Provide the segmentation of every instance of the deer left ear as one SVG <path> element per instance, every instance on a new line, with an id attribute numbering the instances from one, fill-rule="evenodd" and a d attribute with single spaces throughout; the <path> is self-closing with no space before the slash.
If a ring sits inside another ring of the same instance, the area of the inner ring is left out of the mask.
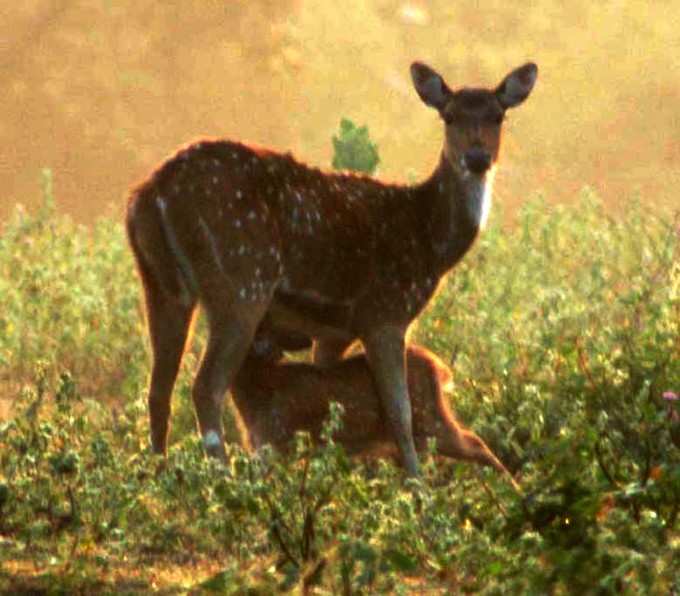
<path id="1" fill-rule="evenodd" d="M 522 103 L 530 94 L 537 78 L 538 69 L 535 63 L 528 63 L 510 72 L 495 90 L 496 96 L 504 109 L 512 108 Z"/>

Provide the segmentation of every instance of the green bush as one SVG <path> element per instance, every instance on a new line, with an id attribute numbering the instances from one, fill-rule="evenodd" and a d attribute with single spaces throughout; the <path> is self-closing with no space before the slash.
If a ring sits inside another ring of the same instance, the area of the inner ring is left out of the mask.
<path id="1" fill-rule="evenodd" d="M 374 173 L 380 161 L 376 145 L 370 141 L 368 130 L 366 126 L 358 127 L 349 119 L 343 118 L 340 123 L 340 130 L 338 135 L 332 137 L 334 152 L 332 164 L 335 169 L 355 171 L 370 174 Z"/>
<path id="2" fill-rule="evenodd" d="M 139 286 L 121 225 L 109 219 L 101 219 L 91 228 L 74 224 L 70 219 L 56 213 L 48 175 L 44 207 L 36 214 L 28 214 L 19 206 L 0 237 L 0 294 L 3 306 L 0 312 L 0 382 L 18 383 L 27 380 L 37 359 L 46 362 L 51 373 L 68 370 L 91 390 L 102 396 L 119 395 L 131 389 L 140 372 L 140 366 L 146 359 L 144 352 L 145 334 L 140 315 Z"/>
<path id="3" fill-rule="evenodd" d="M 680 590 L 680 449 L 677 402 L 667 398 L 680 389 L 680 275 L 678 223 L 631 204 L 619 220 L 608 216 L 589 189 L 574 206 L 551 207 L 539 200 L 526 204 L 512 229 L 493 224 L 442 287 L 412 335 L 454 365 L 454 406 L 460 418 L 482 436 L 520 479 L 524 494 L 519 496 L 498 475 L 466 465 L 425 458 L 423 480 L 405 482 L 392 464 L 351 462 L 332 440 L 315 448 L 303 434 L 285 459 L 266 449 L 253 456 L 230 444 L 228 466 L 204 459 L 193 421 L 188 388 L 196 351 L 191 352 L 175 393 L 177 431 L 166 462 L 148 453 L 145 390 L 149 365 L 139 288 L 121 226 L 106 219 L 87 230 L 57 212 L 49 200 L 37 215 L 17 211 L 0 236 L 0 350 L 3 397 L 12 400 L 12 415 L 0 425 L 0 588 L 6 591 L 55 590 L 82 592 L 154 589 L 156 579 L 147 567 L 186 568 L 186 575 L 165 581 L 174 589 L 198 588 L 223 593 L 264 593 L 294 589 L 349 593 L 667 593 Z M 341 411 L 334 410 L 327 428 L 328 437 L 341 421 Z"/>

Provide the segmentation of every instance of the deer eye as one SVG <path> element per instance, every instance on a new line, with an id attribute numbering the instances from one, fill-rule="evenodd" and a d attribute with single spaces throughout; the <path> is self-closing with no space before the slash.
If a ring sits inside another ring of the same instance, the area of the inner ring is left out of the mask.
<path id="1" fill-rule="evenodd" d="M 465 118 L 458 112 L 454 110 L 450 110 L 441 114 L 442 118 L 447 125 L 452 125 L 463 126 L 465 123 Z"/>

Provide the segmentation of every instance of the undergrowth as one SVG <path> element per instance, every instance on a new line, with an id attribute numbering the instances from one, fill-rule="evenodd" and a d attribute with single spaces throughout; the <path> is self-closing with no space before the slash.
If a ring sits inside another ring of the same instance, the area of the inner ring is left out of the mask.
<path id="1" fill-rule="evenodd" d="M 335 409 L 326 427 L 328 442 L 316 447 L 302 434 L 285 460 L 266 449 L 252 456 L 230 443 L 228 466 L 205 460 L 195 429 L 188 388 L 204 333 L 200 326 L 175 390 L 172 445 L 166 462 L 150 455 L 144 394 L 150 362 L 137 281 L 120 224 L 104 218 L 91 228 L 79 227 L 56 210 L 46 183 L 46 202 L 38 214 L 17 210 L 0 235 L 0 396 L 10 411 L 0 428 L 0 589 L 90 592 L 206 590 L 229 594 L 299 589 L 311 593 L 636 593 L 667 594 L 680 591 L 680 363 L 680 304 L 679 221 L 653 215 L 640 204 L 629 204 L 624 217 L 610 218 L 587 188 L 575 207 L 551 207 L 539 199 L 525 204 L 512 230 L 495 223 L 444 284 L 411 336 L 450 362 L 454 371 L 453 403 L 459 418 L 479 433 L 519 479 L 524 493 L 518 496 L 500 477 L 469 465 L 425 459 L 422 480 L 406 482 L 392 464 L 351 462 L 331 438 L 342 414 Z"/>

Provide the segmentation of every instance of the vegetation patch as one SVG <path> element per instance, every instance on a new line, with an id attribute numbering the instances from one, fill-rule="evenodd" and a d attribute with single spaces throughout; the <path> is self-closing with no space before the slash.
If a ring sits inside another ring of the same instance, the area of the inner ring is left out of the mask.
<path id="1" fill-rule="evenodd" d="M 519 496 L 499 475 L 473 466 L 425 458 L 421 481 L 404 481 L 401 472 L 386 462 L 362 463 L 350 460 L 331 437 L 343 418 L 335 408 L 326 426 L 327 443 L 316 447 L 302 434 L 285 459 L 266 449 L 253 456 L 230 443 L 228 465 L 204 459 L 188 392 L 204 332 L 200 324 L 174 393 L 172 444 L 167 461 L 149 454 L 145 394 L 150 359 L 140 305 L 141 294 L 120 224 L 104 218 L 91 228 L 79 227 L 55 209 L 47 183 L 45 206 L 37 213 L 16 212 L 0 235 L 0 398 L 9 404 L 0 426 L 0 587 L 3 591 L 91 593 L 208 591 L 227 594 L 297 590 L 309 593 L 671 593 L 680 591 L 680 303 L 679 221 L 629 204 L 620 218 L 606 216 L 597 198 L 587 188 L 572 207 L 549 207 L 540 198 L 525 204 L 512 230 L 492 222 L 474 250 L 443 284 L 437 297 L 411 336 L 446 359 L 454 369 L 453 405 L 461 420 L 481 436 L 519 479 L 524 493 Z M 344 126 L 348 134 L 367 142 L 360 128 Z M 230 438 L 237 437 L 232 421 L 226 420 Z"/>

